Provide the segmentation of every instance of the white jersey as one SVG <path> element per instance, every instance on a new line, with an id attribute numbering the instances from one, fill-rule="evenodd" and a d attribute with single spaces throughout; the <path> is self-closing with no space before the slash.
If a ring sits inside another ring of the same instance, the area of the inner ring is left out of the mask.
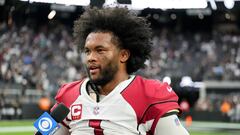
<path id="1" fill-rule="evenodd" d="M 64 120 L 62 124 L 68 128 L 71 135 L 140 135 L 153 135 L 156 126 L 159 119 L 167 112 L 174 109 L 179 109 L 178 102 L 177 104 L 178 98 L 172 89 L 172 88 L 167 85 L 167 83 L 162 83 L 156 80 L 151 80 L 145 79 L 139 76 L 131 76 L 131 78 L 122 82 L 115 87 L 113 91 L 103 98 L 100 102 L 96 102 L 93 98 L 90 97 L 86 90 L 87 86 L 88 79 L 83 80 L 66 84 L 61 87 L 56 97 L 57 102 L 58 102 L 55 106 L 59 103 L 62 102 L 70 108 L 70 112 Z"/>

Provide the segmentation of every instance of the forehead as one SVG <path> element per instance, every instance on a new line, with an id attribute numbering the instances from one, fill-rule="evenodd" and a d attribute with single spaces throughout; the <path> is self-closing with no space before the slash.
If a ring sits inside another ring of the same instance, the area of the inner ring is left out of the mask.
<path id="1" fill-rule="evenodd" d="M 86 39 L 85 46 L 85 47 L 91 45 L 102 45 L 109 44 L 113 44 L 112 41 L 112 37 L 113 35 L 109 32 L 93 32 L 89 34 Z"/>

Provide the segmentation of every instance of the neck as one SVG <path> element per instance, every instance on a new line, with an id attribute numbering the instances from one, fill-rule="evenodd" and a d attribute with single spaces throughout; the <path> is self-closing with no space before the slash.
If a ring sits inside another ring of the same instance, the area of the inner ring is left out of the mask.
<path id="1" fill-rule="evenodd" d="M 123 81 L 127 80 L 129 77 L 130 76 L 126 73 L 119 73 L 117 74 L 116 74 L 113 80 L 112 80 L 108 83 L 100 87 L 100 94 L 103 95 L 108 95 L 117 85 Z"/>

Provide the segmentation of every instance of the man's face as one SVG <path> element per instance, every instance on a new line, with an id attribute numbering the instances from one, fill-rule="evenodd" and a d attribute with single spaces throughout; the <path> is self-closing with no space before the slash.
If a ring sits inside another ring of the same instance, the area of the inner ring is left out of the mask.
<path id="1" fill-rule="evenodd" d="M 85 64 L 86 64 L 90 74 L 90 76 L 93 82 L 98 85 L 104 85 L 106 84 L 113 79 L 117 72 L 119 68 L 119 54 L 120 50 L 112 41 L 112 34 L 110 33 L 104 32 L 106 33 L 100 32 L 93 32 L 88 35 L 86 39 L 84 51 L 85 53 Z"/>

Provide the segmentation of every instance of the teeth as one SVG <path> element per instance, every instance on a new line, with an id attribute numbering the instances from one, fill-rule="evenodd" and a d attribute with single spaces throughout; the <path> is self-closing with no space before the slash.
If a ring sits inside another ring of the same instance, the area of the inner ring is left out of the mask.
<path id="1" fill-rule="evenodd" d="M 92 67 L 89 69 L 97 69 L 97 67 Z"/>

